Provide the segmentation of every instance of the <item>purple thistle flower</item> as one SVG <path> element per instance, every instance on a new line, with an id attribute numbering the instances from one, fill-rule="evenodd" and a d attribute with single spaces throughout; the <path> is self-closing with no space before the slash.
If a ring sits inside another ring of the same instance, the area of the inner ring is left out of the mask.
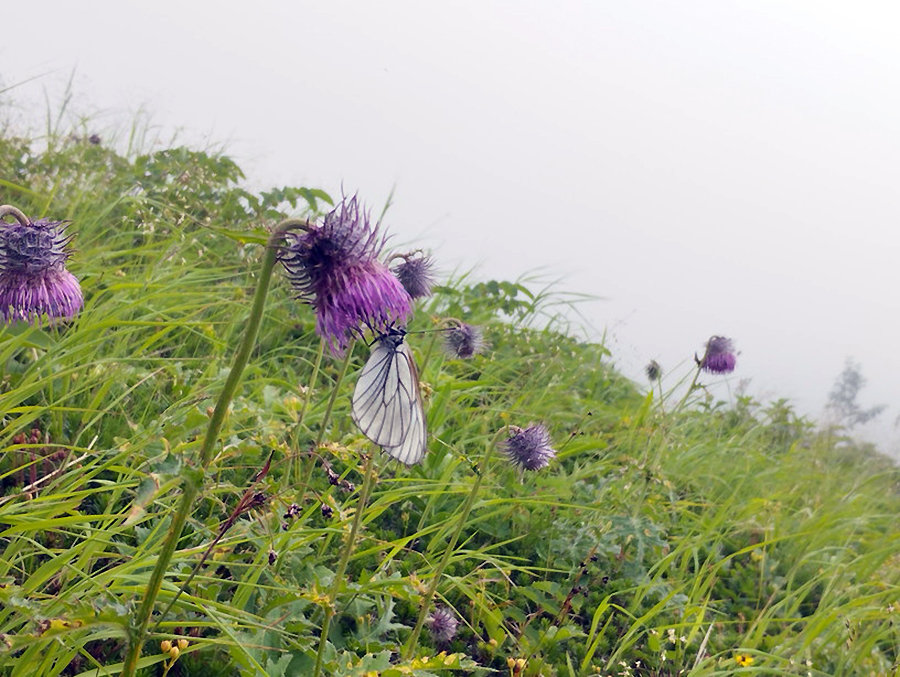
<path id="1" fill-rule="evenodd" d="M 69 319 L 75 316 L 83 306 L 83 295 L 77 279 L 64 266 L 71 254 L 69 243 L 73 237 L 66 235 L 67 222 L 41 219 L 33 222 L 5 223 L 0 224 L 0 314 L 7 323 L 13 321 L 41 322 L 45 316 L 51 321 L 62 318 Z"/>
<path id="2" fill-rule="evenodd" d="M 535 471 L 545 467 L 549 464 L 550 460 L 556 457 L 556 452 L 551 446 L 550 434 L 543 424 L 532 424 L 524 429 L 510 425 L 511 435 L 501 443 L 502 450 L 512 463 L 526 470 Z"/>
<path id="3" fill-rule="evenodd" d="M 482 328 L 476 326 L 463 323 L 458 323 L 458 325 L 447 330 L 445 335 L 444 346 L 445 352 L 452 357 L 463 359 L 468 359 L 485 349 L 485 345 Z"/>
<path id="4" fill-rule="evenodd" d="M 367 215 L 362 212 L 355 197 L 343 200 L 324 218 L 323 223 L 302 234 L 290 233 L 286 236 L 288 244 L 280 255 L 280 260 L 299 298 L 312 305 L 317 315 L 316 333 L 329 341 L 333 353 L 341 354 L 353 336 L 361 337 L 364 326 L 374 333 L 385 333 L 395 323 L 404 323 L 412 313 L 411 298 L 398 280 L 378 258 L 385 241 L 378 236 L 378 229 L 369 225 Z"/>
<path id="5" fill-rule="evenodd" d="M 405 289 L 413 299 L 431 296 L 433 287 L 435 282 L 433 274 L 433 260 L 420 251 L 396 256 L 404 260 L 392 268 L 392 271 Z"/>
<path id="6" fill-rule="evenodd" d="M 734 352 L 733 343 L 730 339 L 720 336 L 713 336 L 708 340 L 703 358 L 700 364 L 700 368 L 709 373 L 718 374 L 724 374 L 732 372 L 735 368 L 736 364 L 736 357 Z"/>
<path id="7" fill-rule="evenodd" d="M 447 608 L 442 606 L 438 606 L 432 611 L 427 620 L 429 631 L 435 644 L 444 645 L 449 644 L 455 636 L 458 628 L 459 622 L 454 612 Z"/>

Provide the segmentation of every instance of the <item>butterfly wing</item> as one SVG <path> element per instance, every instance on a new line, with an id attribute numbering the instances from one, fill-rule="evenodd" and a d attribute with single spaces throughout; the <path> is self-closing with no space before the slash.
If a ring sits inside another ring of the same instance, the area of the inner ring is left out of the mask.
<path id="1" fill-rule="evenodd" d="M 352 416 L 358 427 L 369 439 L 383 447 L 385 451 L 402 462 L 412 464 L 421 460 L 425 452 L 426 435 L 424 411 L 419 387 L 417 370 L 411 352 L 403 340 L 404 333 L 393 332 L 379 337 L 357 382 L 352 401 Z"/>
<path id="2" fill-rule="evenodd" d="M 408 363 L 408 367 L 412 374 L 415 386 L 413 391 L 414 400 L 411 404 L 411 417 L 408 432 L 400 445 L 393 447 L 385 447 L 384 451 L 403 463 L 407 465 L 417 464 L 423 459 L 426 452 L 427 442 L 426 422 L 423 403 L 420 390 L 417 369 L 412 355 L 405 343 L 399 347 L 396 359 L 405 359 Z"/>

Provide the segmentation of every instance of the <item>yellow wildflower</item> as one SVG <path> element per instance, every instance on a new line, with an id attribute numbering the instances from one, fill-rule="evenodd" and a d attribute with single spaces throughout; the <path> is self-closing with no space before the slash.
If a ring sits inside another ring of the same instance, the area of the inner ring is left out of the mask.
<path id="1" fill-rule="evenodd" d="M 734 659 L 738 666 L 742 667 L 746 667 L 751 665 L 754 663 L 754 659 L 751 655 L 743 653 L 739 653 L 735 655 Z"/>

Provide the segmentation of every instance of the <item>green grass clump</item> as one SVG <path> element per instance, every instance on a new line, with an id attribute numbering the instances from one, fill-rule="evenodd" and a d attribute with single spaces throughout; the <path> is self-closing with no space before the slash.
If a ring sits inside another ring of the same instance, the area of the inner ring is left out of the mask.
<path id="1" fill-rule="evenodd" d="M 283 188 L 252 194 L 238 186 L 242 171 L 229 158 L 179 147 L 125 156 L 79 135 L 35 140 L 0 137 L 0 203 L 13 203 L 30 215 L 72 220 L 77 250 L 70 265 L 86 292 L 85 310 L 69 325 L 4 328 L 0 364 L 0 675 L 118 675 L 150 576 L 186 482 L 200 482 L 201 489 L 166 575 L 139 666 L 143 675 L 312 675 L 324 620 L 333 614 L 322 656 L 325 675 L 521 674 L 526 675 L 895 674 L 898 661 L 898 469 L 877 454 L 832 434 L 817 433 L 782 400 L 765 406 L 744 397 L 730 405 L 698 397 L 679 407 L 646 393 L 615 371 L 605 346 L 574 339 L 553 312 L 560 297 L 516 283 L 451 280 L 419 309 L 411 330 L 430 329 L 449 316 L 485 327 L 488 350 L 468 362 L 445 356 L 437 333 L 412 335 L 428 412 L 430 449 L 422 465 L 407 469 L 387 460 L 354 428 L 348 408 L 353 379 L 368 355 L 364 345 L 350 352 L 347 375 L 313 333 L 314 317 L 279 276 L 269 294 L 262 329 L 205 476 L 197 468 L 198 450 L 244 330 L 268 229 L 289 212 L 314 219 L 334 203 L 321 189 Z M 496 453 L 484 462 L 506 425 L 547 424 L 559 454 L 547 469 L 523 475 Z M 460 622 L 455 638 L 443 645 L 425 632 L 408 652 L 403 649 L 436 576 L 435 603 L 452 610 Z M 346 553 L 344 580 L 333 580 Z"/>

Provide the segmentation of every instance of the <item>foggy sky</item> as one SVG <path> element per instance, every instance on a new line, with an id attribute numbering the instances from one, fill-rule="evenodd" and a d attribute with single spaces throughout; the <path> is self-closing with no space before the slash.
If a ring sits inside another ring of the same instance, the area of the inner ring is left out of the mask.
<path id="1" fill-rule="evenodd" d="M 246 171 L 251 186 L 300 185 L 359 194 L 378 213 L 393 188 L 397 191 L 384 223 L 399 241 L 432 248 L 445 272 L 477 266 L 480 278 L 513 279 L 540 270 L 546 280 L 563 278 L 558 289 L 604 297 L 581 305 L 595 339 L 605 331 L 617 365 L 637 380 L 646 361 L 657 359 L 668 372 L 686 372 L 692 355 L 712 333 L 734 338 L 741 352 L 730 390 L 747 377 L 756 396 L 792 398 L 804 412 L 818 414 L 846 356 L 857 358 L 869 382 L 860 404 L 889 403 L 878 433 L 884 441 L 898 412 L 895 394 L 900 379 L 894 299 L 900 286 L 897 169 L 900 146 L 900 10 L 893 3 L 763 2 L 339 2 L 105 2 L 84 5 L 63 2 L 19 3 L 4 9 L 7 39 L 0 43 L 0 78 L 6 87 L 37 77 L 11 90 L 13 119 L 42 123 L 46 96 L 57 102 L 74 68 L 75 110 L 95 115 L 97 128 L 127 124 L 142 107 L 163 137 L 177 126 L 185 139 L 223 143 Z"/>

